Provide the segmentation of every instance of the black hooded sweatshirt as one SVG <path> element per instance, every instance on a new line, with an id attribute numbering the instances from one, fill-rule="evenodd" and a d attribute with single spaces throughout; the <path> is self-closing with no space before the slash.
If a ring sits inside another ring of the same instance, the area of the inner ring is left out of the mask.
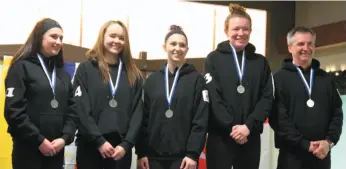
<path id="1" fill-rule="evenodd" d="M 128 79 L 128 75 L 125 64 L 123 64 L 121 75 L 117 92 L 115 98 L 118 104 L 117 107 L 113 108 L 109 106 L 109 102 L 112 98 L 109 82 L 105 83 L 102 77 L 96 61 L 92 60 L 87 60 L 78 66 L 74 79 L 73 86 L 75 94 L 76 103 L 78 104 L 78 111 L 80 119 L 79 123 L 76 143 L 78 145 L 83 142 L 90 143 L 97 148 L 101 146 L 107 141 L 112 144 L 118 144 L 124 148 L 126 152 L 131 152 L 131 148 L 135 145 L 139 132 L 142 120 L 142 79 L 138 79 L 133 86 L 131 86 Z M 109 64 L 109 70 L 114 86 L 116 82 L 119 65 L 119 63 L 115 64 Z"/>
<path id="2" fill-rule="evenodd" d="M 56 67 L 56 85 L 55 89 L 56 97 L 55 97 L 59 104 L 57 108 L 52 108 L 50 103 L 53 99 L 53 93 L 50 84 L 37 56 L 33 56 L 25 59 L 16 61 L 10 68 L 5 81 L 6 95 L 4 115 L 8 125 L 8 131 L 12 136 L 15 141 L 22 141 L 37 147 L 46 139 L 52 141 L 58 138 L 62 138 L 65 140 L 65 144 L 67 145 L 73 142 L 76 129 L 77 114 L 71 109 L 75 104 L 73 98 L 71 79 L 67 72 L 61 67 Z M 55 62 L 55 57 L 42 57 L 51 78 Z"/>
<path id="3" fill-rule="evenodd" d="M 310 141 L 315 141 L 328 139 L 329 140 L 336 144 L 340 137 L 342 129 L 343 114 L 342 109 L 342 101 L 338 92 L 336 86 L 331 77 L 324 70 L 320 69 L 320 62 L 314 59 L 313 58 L 311 66 L 304 70 L 302 67 L 299 67 L 302 71 L 305 78 L 308 84 L 310 83 L 310 68 L 314 69 L 313 84 L 311 98 L 315 103 L 313 108 L 308 107 L 306 103 L 309 98 L 308 92 L 296 68 L 291 59 L 286 59 L 282 62 L 281 69 L 274 75 L 275 87 L 275 93 L 276 99 L 273 110 L 270 116 L 269 121 L 271 126 L 275 131 L 275 144 L 277 148 L 284 148 L 294 150 L 302 150 L 309 151 Z"/>
<path id="4" fill-rule="evenodd" d="M 199 72 L 197 72 L 192 64 L 185 63 L 180 70 L 179 76 L 173 97 L 171 107 L 174 113 L 174 115 L 170 118 L 165 117 L 165 113 L 168 108 L 168 103 L 166 98 L 165 81 L 165 66 L 158 72 L 152 73 L 148 78 L 144 86 L 144 116 L 142 128 L 142 135 L 136 147 L 136 152 L 140 158 L 145 156 L 149 158 L 166 159 L 178 159 L 183 158 L 186 156 L 197 161 L 204 147 L 209 113 L 208 112 L 208 95 L 203 77 Z M 176 68 L 173 74 L 170 72 L 168 73 L 169 79 L 169 91 L 171 91 L 172 85 L 178 68 Z"/>
<path id="5" fill-rule="evenodd" d="M 263 124 L 267 117 L 270 110 L 271 110 L 273 98 L 273 84 L 271 71 L 268 63 L 265 57 L 259 54 L 255 53 L 255 47 L 249 43 L 245 48 L 245 71 L 243 79 L 243 85 L 246 90 L 242 95 L 237 92 L 237 87 L 240 83 L 238 76 L 237 70 L 233 56 L 232 49 L 229 41 L 225 41 L 218 44 L 217 49 L 209 54 L 206 59 L 204 69 L 206 82 L 210 97 L 211 110 L 211 114 L 209 122 L 209 133 L 218 133 L 222 135 L 229 135 L 234 125 L 245 124 L 249 128 L 250 132 L 262 133 L 263 129 Z M 242 51 L 236 53 L 241 66 L 242 58 Z"/>

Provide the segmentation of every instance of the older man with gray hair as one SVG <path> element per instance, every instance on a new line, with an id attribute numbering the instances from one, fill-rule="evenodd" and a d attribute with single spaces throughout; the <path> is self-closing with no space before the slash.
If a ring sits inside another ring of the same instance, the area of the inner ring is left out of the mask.
<path id="1" fill-rule="evenodd" d="M 293 58 L 283 60 L 280 70 L 274 75 L 275 87 L 275 104 L 269 119 L 271 127 L 275 130 L 275 146 L 280 149 L 277 169 L 331 169 L 331 161 L 330 152 L 332 148 L 339 140 L 342 130 L 343 119 L 342 102 L 335 83 L 330 75 L 320 68 L 320 62 L 314 58 L 316 35 L 313 30 L 305 27 L 296 27 L 287 34 L 288 49 Z"/>

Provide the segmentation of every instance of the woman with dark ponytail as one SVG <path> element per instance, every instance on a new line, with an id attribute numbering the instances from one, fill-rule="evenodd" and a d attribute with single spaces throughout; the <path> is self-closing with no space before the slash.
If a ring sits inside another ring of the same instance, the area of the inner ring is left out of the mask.
<path id="1" fill-rule="evenodd" d="M 167 62 L 159 72 L 152 73 L 146 81 L 144 88 L 144 100 L 143 121 L 140 140 L 136 146 L 136 151 L 139 159 L 138 164 L 141 169 L 196 169 L 198 160 L 204 146 L 208 119 L 208 93 L 205 86 L 205 82 L 202 75 L 197 71 L 193 65 L 185 62 L 185 57 L 188 51 L 188 38 L 179 26 L 173 25 L 165 38 L 163 48 L 167 54 Z"/>

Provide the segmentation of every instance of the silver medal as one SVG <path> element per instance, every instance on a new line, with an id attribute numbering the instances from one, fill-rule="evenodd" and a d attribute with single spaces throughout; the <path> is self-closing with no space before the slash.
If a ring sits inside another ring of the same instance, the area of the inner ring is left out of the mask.
<path id="1" fill-rule="evenodd" d="M 117 107 L 117 101 L 113 99 L 109 101 L 109 106 L 113 108 Z"/>
<path id="2" fill-rule="evenodd" d="M 55 99 L 54 98 L 51 102 L 51 107 L 53 108 L 57 108 L 59 104 L 57 100 Z"/>
<path id="3" fill-rule="evenodd" d="M 173 115 L 173 111 L 170 109 L 169 109 L 165 112 L 165 116 L 168 118 L 171 118 Z"/>
<path id="4" fill-rule="evenodd" d="M 307 106 L 311 108 L 314 107 L 314 101 L 311 99 L 310 98 L 307 102 Z"/>
<path id="5" fill-rule="evenodd" d="M 245 87 L 241 85 L 240 84 L 237 88 L 238 93 L 242 94 L 243 93 L 245 92 Z"/>

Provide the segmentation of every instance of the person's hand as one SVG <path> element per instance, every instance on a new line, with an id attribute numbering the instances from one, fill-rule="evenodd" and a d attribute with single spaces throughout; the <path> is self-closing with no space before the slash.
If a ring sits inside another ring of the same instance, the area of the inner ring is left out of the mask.
<path id="1" fill-rule="evenodd" d="M 42 154 L 46 156 L 53 156 L 57 153 L 56 152 L 50 141 L 46 140 L 48 139 L 43 139 L 45 140 L 40 144 L 39 149 Z"/>
<path id="2" fill-rule="evenodd" d="M 112 157 L 114 153 L 114 149 L 112 145 L 108 142 L 105 142 L 99 149 L 99 151 L 102 157 L 104 158 L 109 157 L 107 158 L 112 158 Z"/>
<path id="3" fill-rule="evenodd" d="M 319 146 L 319 142 L 313 142 L 311 141 L 310 143 L 309 152 L 311 152 L 311 153 L 315 151 L 318 147 Z"/>
<path id="4" fill-rule="evenodd" d="M 185 157 L 182 162 L 180 168 L 181 169 L 196 169 L 197 162 L 188 157 Z"/>
<path id="5" fill-rule="evenodd" d="M 138 167 L 141 169 L 149 169 L 149 161 L 147 157 L 143 157 L 139 159 L 137 163 Z"/>
<path id="6" fill-rule="evenodd" d="M 232 133 L 231 131 L 230 136 L 239 144 L 243 144 L 247 142 L 247 138 L 250 133 L 250 132 L 247 126 L 245 125 L 236 125 L 232 127 Z"/>
<path id="7" fill-rule="evenodd" d="M 57 153 L 61 151 L 61 149 L 63 149 L 65 145 L 65 140 L 61 138 L 60 138 L 53 140 L 51 143 L 54 148 L 56 152 Z"/>
<path id="8" fill-rule="evenodd" d="M 240 140 L 235 140 L 237 144 L 243 145 L 244 144 L 248 142 L 248 140 L 246 136 L 244 139 Z"/>
<path id="9" fill-rule="evenodd" d="M 312 143 L 314 144 L 318 144 L 319 142 L 319 145 L 315 151 L 313 151 L 313 154 L 317 157 L 322 160 L 328 155 L 329 151 L 329 145 L 328 141 L 324 140 L 320 141 L 319 141 Z"/>
<path id="10" fill-rule="evenodd" d="M 125 154 L 126 153 L 124 148 L 121 146 L 117 146 L 114 148 L 114 152 L 112 156 L 112 157 L 114 160 L 118 160 L 122 158 Z"/>

